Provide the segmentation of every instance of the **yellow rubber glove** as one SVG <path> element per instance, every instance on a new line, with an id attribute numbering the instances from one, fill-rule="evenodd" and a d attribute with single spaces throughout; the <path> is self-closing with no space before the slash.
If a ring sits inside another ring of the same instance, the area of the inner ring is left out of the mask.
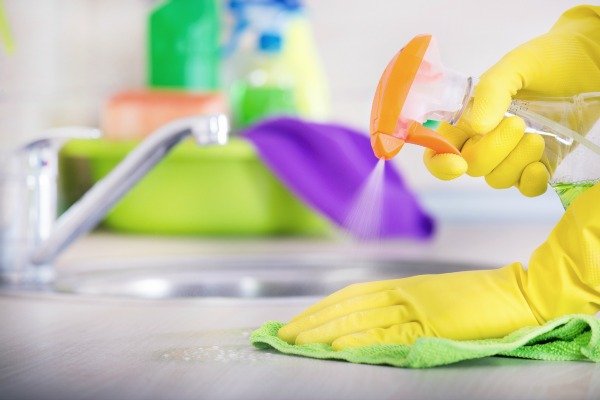
<path id="1" fill-rule="evenodd" d="M 536 196 L 545 193 L 550 175 L 548 167 L 542 162 L 545 146 L 543 138 L 539 135 L 524 132 L 525 128 L 524 122 L 518 117 L 503 118 L 496 128 L 484 135 L 475 134 L 465 122 L 460 120 L 456 127 L 443 122 L 437 131 L 450 140 L 457 148 L 461 149 L 461 156 L 453 154 L 436 154 L 431 150 L 426 150 L 424 156 L 424 162 L 426 166 L 433 175 L 440 179 L 448 180 L 456 178 L 466 172 L 471 176 L 485 176 L 486 182 L 492 187 L 498 189 L 508 188 L 515 186 L 526 196 Z"/>
<path id="2" fill-rule="evenodd" d="M 290 343 L 327 343 L 338 349 L 381 343 L 396 343 L 409 344 L 421 336 L 440 337 L 461 340 L 500 337 L 524 326 L 535 326 L 562 315 L 573 313 L 594 314 L 600 310 L 600 206 L 600 183 L 580 195 L 567 210 L 546 241 L 532 254 L 527 271 L 517 262 L 499 269 L 417 276 L 408 278 L 352 285 L 333 294 L 309 308 L 279 330 L 278 337 Z"/>
<path id="3" fill-rule="evenodd" d="M 503 118 L 513 97 L 546 96 L 572 96 L 580 93 L 600 91 L 600 7 L 580 6 L 565 12 L 549 32 L 518 47 L 509 53 L 482 75 L 474 93 L 473 102 L 456 128 L 446 125 L 440 128 L 443 135 L 453 138 L 464 159 L 457 155 L 445 154 L 436 155 L 431 149 L 425 152 L 424 159 L 426 166 L 433 175 L 444 180 L 454 179 L 466 172 L 472 176 L 484 176 L 488 184 L 494 188 L 507 188 L 516 185 L 524 195 L 535 196 L 545 192 L 549 176 L 548 165 L 543 163 L 544 141 L 539 137 L 524 133 L 524 124 L 517 118 Z"/>

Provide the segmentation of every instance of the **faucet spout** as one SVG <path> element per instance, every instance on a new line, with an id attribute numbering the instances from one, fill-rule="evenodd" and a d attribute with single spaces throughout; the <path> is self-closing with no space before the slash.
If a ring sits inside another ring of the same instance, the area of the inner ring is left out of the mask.
<path id="1" fill-rule="evenodd" d="M 50 233 L 32 252 L 30 262 L 35 265 L 50 265 L 58 255 L 74 241 L 97 225 L 107 212 L 177 144 L 183 139 L 190 136 L 194 138 L 199 145 L 224 145 L 228 139 L 229 128 L 227 118 L 223 115 L 189 117 L 176 120 L 160 128 L 147 138 L 104 178 L 93 186 L 80 200 L 73 205 L 57 220 L 56 224 Z"/>

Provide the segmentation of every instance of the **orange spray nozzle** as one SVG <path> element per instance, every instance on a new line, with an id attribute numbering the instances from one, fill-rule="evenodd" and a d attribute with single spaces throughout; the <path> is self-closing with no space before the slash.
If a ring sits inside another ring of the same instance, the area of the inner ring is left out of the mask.
<path id="1" fill-rule="evenodd" d="M 370 128 L 371 144 L 376 157 L 388 160 L 396 156 L 406 142 L 419 145 L 432 149 L 438 153 L 451 153 L 460 154 L 458 150 L 447 140 L 436 132 L 425 127 L 421 123 L 409 118 L 403 118 L 402 112 L 409 98 L 411 88 L 420 69 L 424 64 L 424 58 L 431 42 L 431 35 L 419 35 L 414 38 L 402 49 L 397 53 L 387 66 L 382 75 L 378 84 L 372 106 Z"/>
<path id="2" fill-rule="evenodd" d="M 378 132 L 371 135 L 371 145 L 374 152 L 377 158 L 382 159 L 388 160 L 394 157 L 401 149 L 405 142 L 405 140 L 398 138 L 394 136 L 383 133 Z"/>

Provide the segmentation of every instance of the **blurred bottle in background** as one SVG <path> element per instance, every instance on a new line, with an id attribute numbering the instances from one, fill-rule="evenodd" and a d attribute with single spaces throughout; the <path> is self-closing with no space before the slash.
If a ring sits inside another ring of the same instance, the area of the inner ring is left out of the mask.
<path id="1" fill-rule="evenodd" d="M 264 118 L 279 115 L 298 115 L 297 103 L 295 95 L 295 83 L 293 77 L 282 61 L 282 37 L 277 33 L 261 33 L 255 52 L 249 53 L 247 58 L 238 57 L 236 66 L 238 71 L 230 89 L 230 99 L 235 127 L 242 128 L 248 126 Z"/>
<path id="2" fill-rule="evenodd" d="M 227 75 L 234 126 L 239 129 L 265 118 L 280 115 L 296 115 L 310 119 L 325 119 L 329 112 L 329 92 L 302 3 L 298 0 L 229 0 L 227 7 L 228 13 L 232 21 L 231 33 L 225 49 L 225 55 L 227 59 Z"/>
<path id="3" fill-rule="evenodd" d="M 329 85 L 319 56 L 309 20 L 304 7 L 298 7 L 291 12 L 285 35 L 286 44 L 283 49 L 284 62 L 292 72 L 296 82 L 296 99 L 299 111 L 302 116 L 315 120 L 327 120 L 330 116 L 330 98 Z"/>
<path id="4" fill-rule="evenodd" d="M 220 66 L 220 35 L 221 29 L 219 7 L 217 0 L 171 0 L 161 4 L 153 10 L 148 19 L 148 83 L 150 87 L 185 89 L 196 90 L 215 90 L 219 88 Z"/>
<path id="5" fill-rule="evenodd" d="M 155 2 L 155 7 L 148 13 L 146 46 L 147 50 L 147 88 L 124 88 L 110 97 L 102 112 L 102 128 L 107 139 L 116 140 L 140 140 L 147 136 L 160 126 L 178 118 L 202 114 L 225 113 L 227 109 L 226 101 L 220 90 L 220 79 L 221 63 L 220 46 L 221 20 L 220 5 L 217 0 L 168 0 Z"/>

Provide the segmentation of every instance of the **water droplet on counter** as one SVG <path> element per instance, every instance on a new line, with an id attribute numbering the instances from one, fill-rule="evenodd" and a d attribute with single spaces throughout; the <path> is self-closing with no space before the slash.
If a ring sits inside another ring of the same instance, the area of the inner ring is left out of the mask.
<path id="1" fill-rule="evenodd" d="M 178 348 L 168 350 L 161 355 L 161 359 L 172 361 L 199 362 L 217 362 L 224 363 L 237 362 L 235 363 L 244 362 L 249 363 L 271 359 L 276 355 L 271 352 L 256 349 L 249 344 L 246 345 L 231 346 L 221 347 L 217 346 L 205 347 Z"/>
<path id="2" fill-rule="evenodd" d="M 248 329 L 224 330 L 201 332 L 196 336 L 189 338 L 201 345 L 188 347 L 175 347 L 160 353 L 159 358 L 165 361 L 174 362 L 205 363 L 252 363 L 272 359 L 276 356 L 276 352 L 255 349 L 247 340 L 253 330 Z"/>

